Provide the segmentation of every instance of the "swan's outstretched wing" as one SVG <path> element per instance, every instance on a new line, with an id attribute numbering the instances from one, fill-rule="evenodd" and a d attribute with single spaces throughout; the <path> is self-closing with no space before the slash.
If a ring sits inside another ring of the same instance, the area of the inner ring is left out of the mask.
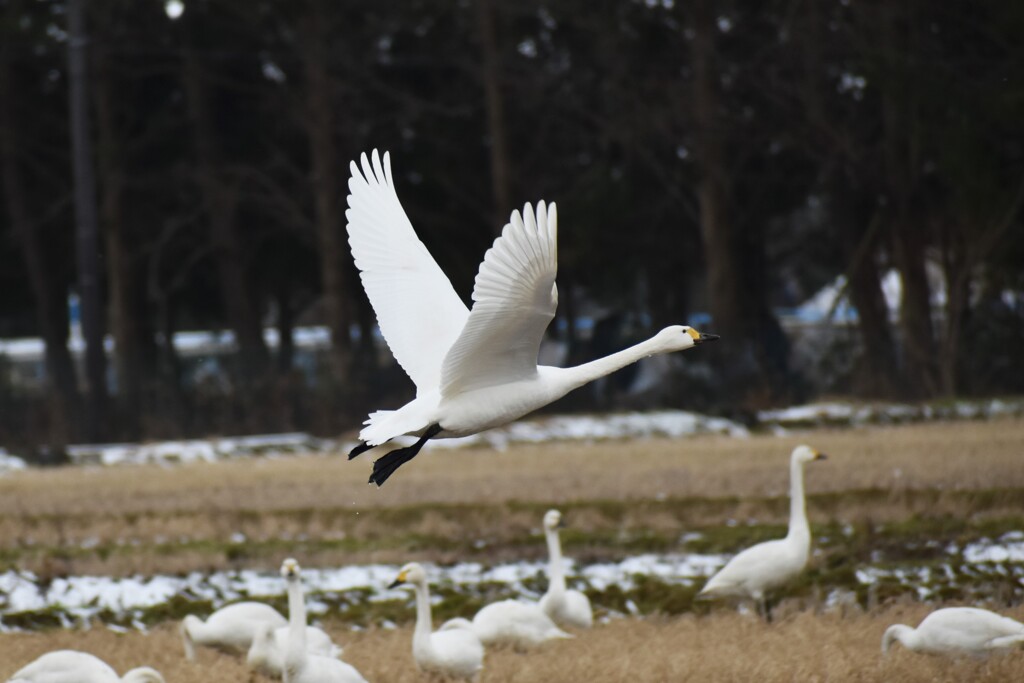
<path id="1" fill-rule="evenodd" d="M 535 377 L 538 353 L 543 334 L 553 317 L 557 304 L 557 216 L 554 202 L 547 208 L 543 201 L 538 204 L 535 215 L 530 204 L 526 204 L 522 216 L 515 210 L 500 236 L 486 254 L 475 281 L 472 310 L 461 334 L 444 359 L 441 388 L 442 396 Z"/>
<path id="2" fill-rule="evenodd" d="M 469 313 L 447 278 L 416 234 L 396 194 L 392 177 L 389 154 L 385 152 L 382 165 L 378 152 L 374 149 L 371 162 L 364 153 L 361 157 L 361 173 L 354 160 L 350 165 L 348 207 L 346 214 L 349 242 L 364 288 L 376 314 L 381 332 L 397 361 L 415 383 L 419 394 L 439 388 L 442 362 L 463 328 Z"/>

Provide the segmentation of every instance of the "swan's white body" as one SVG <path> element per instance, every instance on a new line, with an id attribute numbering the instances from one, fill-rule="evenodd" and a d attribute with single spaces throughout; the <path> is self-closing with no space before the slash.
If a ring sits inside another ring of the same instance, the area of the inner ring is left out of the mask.
<path id="1" fill-rule="evenodd" d="M 287 583 L 289 611 L 288 637 L 284 660 L 283 675 L 284 683 L 366 683 L 364 677 L 352 666 L 333 657 L 310 653 L 307 641 L 307 621 L 299 564 L 293 559 L 289 558 L 282 563 L 281 572 Z"/>
<path id="2" fill-rule="evenodd" d="M 485 606 L 475 615 L 472 622 L 475 633 L 485 645 L 508 645 L 521 649 L 527 649 L 552 640 L 572 638 L 572 635 L 562 630 L 541 608 L 539 604 L 508 599 Z"/>
<path id="3" fill-rule="evenodd" d="M 887 653 L 893 643 L 897 641 L 910 650 L 921 653 L 939 655 L 984 657 L 996 650 L 1024 645 L 1024 623 L 980 608 L 958 607 L 940 609 L 929 614 L 915 629 L 903 624 L 892 625 L 886 631 L 882 640 L 882 653 Z"/>
<path id="4" fill-rule="evenodd" d="M 544 528 L 549 554 L 549 587 L 539 603 L 542 610 L 558 625 L 563 627 L 590 628 L 593 623 L 593 611 L 588 597 L 580 591 L 567 589 L 558 530 L 562 523 L 561 513 L 556 510 L 549 510 L 544 517 Z"/>
<path id="5" fill-rule="evenodd" d="M 61 650 L 44 654 L 15 673 L 8 683 L 166 683 L 160 673 L 148 667 L 142 667 L 130 670 L 121 678 L 114 669 L 98 658 L 90 654 L 68 650 Z"/>
<path id="6" fill-rule="evenodd" d="M 187 660 L 195 660 L 195 644 L 241 653 L 248 652 L 257 628 L 262 624 L 269 624 L 275 628 L 284 626 L 288 623 L 283 616 L 270 606 L 259 602 L 241 602 L 225 606 L 213 613 L 204 621 L 193 615 L 186 616 L 182 622 L 180 629 Z"/>
<path id="7" fill-rule="evenodd" d="M 371 161 L 362 154 L 361 169 L 352 161 L 346 216 L 350 247 L 365 290 L 377 316 L 379 327 L 396 359 L 417 386 L 416 399 L 397 410 L 372 412 L 358 437 L 364 442 L 352 455 L 406 433 L 441 438 L 466 436 L 507 423 L 554 401 L 578 387 L 653 354 L 689 349 L 698 341 L 718 338 L 681 326 L 670 327 L 638 345 L 581 366 L 560 368 L 536 365 L 540 343 L 557 307 L 557 207 L 540 202 L 535 210 L 527 203 L 522 214 L 515 210 L 500 236 L 486 254 L 475 281 L 472 311 L 468 310 L 415 232 L 395 192 L 388 153 L 381 159 L 375 149 Z M 371 481 L 381 484 L 397 467 L 417 453 L 422 442 L 379 476 L 377 466 Z"/>
<path id="8" fill-rule="evenodd" d="M 266 675 L 278 678 L 282 676 L 290 631 L 290 626 L 274 627 L 264 622 L 257 628 L 247 655 L 247 663 L 249 667 Z M 317 627 L 307 626 L 306 633 L 306 645 L 308 653 L 337 658 L 342 654 L 343 650 L 333 642 L 327 633 Z"/>
<path id="9" fill-rule="evenodd" d="M 716 574 L 707 583 L 699 595 L 711 597 L 731 597 L 756 600 L 764 616 L 768 617 L 766 598 L 768 592 L 793 580 L 805 569 L 809 557 L 811 536 L 806 513 L 803 477 L 803 465 L 808 462 L 826 457 L 807 446 L 798 446 L 792 453 L 790 461 L 791 488 L 790 495 L 791 508 L 788 533 L 785 538 L 761 543 L 744 550 L 735 556 Z"/>
<path id="10" fill-rule="evenodd" d="M 391 588 L 406 583 L 413 587 L 416 595 L 416 621 L 412 646 L 413 655 L 418 667 L 425 672 L 450 677 L 474 680 L 483 668 L 484 647 L 467 620 L 460 618 L 449 620 L 436 633 L 432 629 L 432 619 L 428 584 L 425 573 L 419 564 L 411 563 L 403 567 Z"/>

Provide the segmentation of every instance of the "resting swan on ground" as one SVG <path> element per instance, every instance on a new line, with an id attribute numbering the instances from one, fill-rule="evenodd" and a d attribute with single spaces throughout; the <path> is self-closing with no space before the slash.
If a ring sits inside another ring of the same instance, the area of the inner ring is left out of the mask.
<path id="1" fill-rule="evenodd" d="M 282 675 L 290 630 L 289 626 L 275 627 L 267 623 L 260 623 L 256 629 L 251 646 L 247 655 L 247 666 L 270 677 L 280 678 Z M 307 626 L 306 633 L 306 650 L 311 653 L 336 658 L 341 656 L 343 649 L 333 643 L 329 635 L 317 627 Z"/>
<path id="2" fill-rule="evenodd" d="M 527 203 L 522 214 L 515 210 L 501 235 L 487 252 L 474 284 L 472 311 L 468 310 L 446 277 L 417 236 L 397 197 L 388 152 L 381 158 L 374 149 L 371 160 L 363 153 L 360 168 L 352 161 L 346 217 L 350 248 L 383 336 L 396 359 L 416 385 L 416 399 L 397 410 L 372 412 L 359 435 L 361 443 L 350 452 L 350 458 L 401 435 L 417 435 L 416 444 L 391 451 L 375 461 L 370 482 L 380 485 L 404 463 L 412 459 L 429 439 L 467 436 L 511 422 L 592 381 L 651 355 L 688 349 L 717 337 L 683 326 L 667 327 L 643 343 L 571 369 L 536 365 L 540 344 L 557 306 L 557 207 L 540 202 L 535 210 Z"/>
<path id="3" fill-rule="evenodd" d="M 307 620 L 301 578 L 301 568 L 294 559 L 289 558 L 282 563 L 281 572 L 287 583 L 289 614 L 287 646 L 285 652 L 283 675 L 284 683 L 366 683 L 364 677 L 352 666 L 335 658 L 311 653 L 308 649 L 307 638 Z"/>
<path id="4" fill-rule="evenodd" d="M 752 599 L 756 602 L 763 617 L 771 620 L 765 596 L 768 592 L 789 582 L 799 575 L 805 568 L 809 557 L 811 535 L 806 514 L 803 477 L 803 465 L 808 462 L 825 459 L 825 455 L 805 445 L 795 447 L 790 460 L 790 474 L 791 480 L 789 529 L 786 538 L 761 543 L 744 550 L 735 556 L 716 574 L 709 580 L 698 596 L 709 597 L 734 597 Z"/>
<path id="5" fill-rule="evenodd" d="M 487 605 L 477 612 L 472 621 L 474 631 L 485 645 L 509 645 L 519 649 L 527 649 L 552 640 L 574 638 L 571 634 L 564 631 L 542 610 L 539 604 L 508 599 Z"/>
<path id="6" fill-rule="evenodd" d="M 549 587 L 539 603 L 542 610 L 559 625 L 565 627 L 588 628 L 592 626 L 593 620 L 592 608 L 588 597 L 580 591 L 566 589 L 564 570 L 558 529 L 563 526 L 561 513 L 557 510 L 549 510 L 545 515 L 543 522 L 549 554 Z"/>
<path id="7" fill-rule="evenodd" d="M 937 655 L 968 655 L 976 657 L 984 657 L 999 649 L 1024 645 L 1024 624 L 984 609 L 967 607 L 938 609 L 927 616 L 915 629 L 903 624 L 892 625 L 886 630 L 882 639 L 882 653 L 886 654 L 894 642 L 899 642 L 906 648 L 915 652 Z"/>
<path id="8" fill-rule="evenodd" d="M 270 606 L 259 602 L 241 602 L 226 606 L 214 612 L 204 621 L 193 615 L 185 616 L 180 628 L 186 658 L 191 661 L 196 660 L 195 645 L 207 646 L 239 653 L 247 652 L 250 648 L 257 628 L 260 624 L 266 623 L 276 628 L 284 626 L 288 623 L 283 616 Z"/>
<path id="9" fill-rule="evenodd" d="M 416 621 L 412 645 L 413 656 L 419 668 L 428 673 L 471 680 L 476 678 L 483 667 L 484 647 L 466 619 L 450 619 L 439 631 L 433 632 L 428 582 L 423 568 L 417 563 L 411 563 L 404 566 L 389 589 L 404 584 L 410 584 L 416 593 Z"/>
<path id="10" fill-rule="evenodd" d="M 119 677 L 114 669 L 98 658 L 90 654 L 69 650 L 61 650 L 44 654 L 18 671 L 9 679 L 7 683 L 166 683 L 160 673 L 149 667 L 141 667 L 130 670 L 123 677 Z"/>

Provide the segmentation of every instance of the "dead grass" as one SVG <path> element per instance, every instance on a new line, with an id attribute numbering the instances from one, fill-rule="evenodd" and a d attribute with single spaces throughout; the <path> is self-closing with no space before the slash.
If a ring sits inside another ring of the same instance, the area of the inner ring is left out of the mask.
<path id="1" fill-rule="evenodd" d="M 673 538 L 678 530 L 722 524 L 728 518 L 783 524 L 787 514 L 788 454 L 794 445 L 805 440 L 831 455 L 829 461 L 807 468 L 811 515 L 814 522 L 877 523 L 915 517 L 972 519 L 1021 517 L 1019 501 L 1024 494 L 1024 419 L 821 431 L 783 438 L 761 435 L 744 440 L 713 436 L 690 439 L 517 446 L 501 453 L 485 450 L 430 452 L 416 459 L 381 489 L 365 484 L 371 458 L 348 463 L 342 456 L 243 461 L 173 467 L 68 468 L 18 473 L 0 480 L 0 567 L 17 566 L 51 575 L 69 573 L 125 574 L 274 566 L 283 555 L 301 553 L 309 565 L 402 560 L 412 551 L 423 559 L 443 562 L 464 556 L 472 539 L 487 539 L 489 545 L 475 557 L 485 562 L 520 552 L 538 528 L 539 512 L 549 505 L 569 507 L 572 530 L 611 539 L 652 533 Z M 230 542 L 235 533 L 245 534 L 244 545 Z"/>
<path id="2" fill-rule="evenodd" d="M 524 683 L 585 681 L 595 683 L 699 681 L 703 683 L 758 681 L 762 683 L 827 681 L 839 683 L 973 681 L 977 683 L 1018 680 L 1024 664 L 1024 652 L 1018 651 L 984 662 L 947 660 L 916 655 L 899 648 L 884 660 L 879 653 L 881 635 L 889 624 L 898 622 L 916 624 L 929 610 L 921 605 L 902 605 L 874 615 L 818 615 L 808 612 L 791 615 L 772 625 L 732 613 L 718 613 L 705 617 L 619 619 L 582 633 L 575 640 L 557 643 L 525 655 L 506 650 L 488 651 L 481 683 Z M 144 663 L 159 668 L 169 682 L 244 682 L 265 680 L 246 671 L 238 658 L 203 650 L 198 664 L 184 662 L 175 632 L 168 624 L 146 636 L 136 633 L 120 635 L 100 628 L 85 632 L 0 635 L 0 681 L 43 652 L 64 647 L 86 650 L 106 659 L 121 672 Z M 410 683 L 426 680 L 415 668 L 411 655 L 411 629 L 407 626 L 394 631 L 374 630 L 354 634 L 335 625 L 333 635 L 346 646 L 346 658 L 371 682 Z M 1019 608 L 1006 614 L 1022 619 L 1024 611 Z"/>

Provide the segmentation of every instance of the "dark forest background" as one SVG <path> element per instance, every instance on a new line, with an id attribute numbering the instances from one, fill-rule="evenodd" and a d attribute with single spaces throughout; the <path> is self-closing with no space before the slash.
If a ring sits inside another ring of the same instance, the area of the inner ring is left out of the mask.
<path id="1" fill-rule="evenodd" d="M 354 428 L 370 408 L 397 405 L 413 388 L 373 338 L 373 318 L 351 263 L 343 230 L 348 161 L 373 147 L 390 150 L 400 198 L 423 240 L 467 300 L 480 259 L 512 209 L 542 198 L 560 204 L 560 316 L 551 331 L 573 362 L 612 350 L 670 323 L 697 322 L 723 341 L 687 354 L 659 404 L 738 414 L 827 392 L 905 400 L 1024 391 L 1024 38 L 1024 3 L 914 0 L 621 1 L 419 0 L 404 2 L 304 0 L 0 0 L 0 338 L 39 337 L 46 343 L 42 385 L 13 381 L 0 355 L 0 441 L 46 445 L 57 453 L 67 442 L 300 429 L 329 434 Z M 832 369 L 826 379 L 793 351 L 795 330 L 781 315 L 841 275 L 856 319 L 823 323 L 839 332 L 805 340 Z M 230 330 L 234 349 L 202 380 L 168 341 L 179 330 Z M 311 363 L 298 366 L 294 330 L 326 325 L 332 344 Z M 69 292 L 79 300 L 86 353 L 69 352 Z M 903 295 L 897 310 L 887 308 L 881 283 L 889 271 L 898 273 Z M 624 405 L 583 391 L 562 408 Z M 264 329 L 276 330 L 280 343 L 268 344 Z"/>

